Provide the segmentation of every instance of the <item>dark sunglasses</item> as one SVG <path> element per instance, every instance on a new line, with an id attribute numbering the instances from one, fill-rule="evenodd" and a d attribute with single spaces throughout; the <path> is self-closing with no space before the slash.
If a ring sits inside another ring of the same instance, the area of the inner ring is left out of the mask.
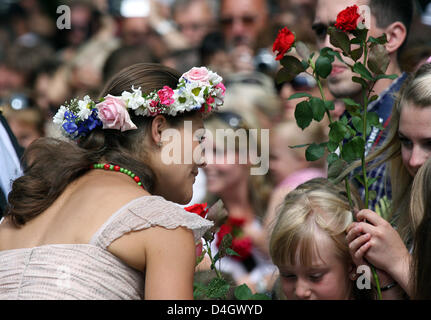
<path id="1" fill-rule="evenodd" d="M 298 91 L 305 90 L 309 90 L 315 88 L 317 85 L 316 81 L 311 75 L 305 74 L 298 74 L 291 82 L 280 84 L 276 83 L 275 86 L 276 88 L 278 93 L 280 93 L 284 85 L 291 85 L 294 90 Z"/>
<path id="2" fill-rule="evenodd" d="M 335 24 L 335 22 L 328 25 L 321 23 L 316 23 L 312 25 L 312 29 L 318 39 L 319 40 L 323 41 L 325 38 L 327 34 L 327 29 L 328 31 L 329 26 L 334 26 Z"/>
<path id="3" fill-rule="evenodd" d="M 299 75 L 298 75 L 292 80 L 290 84 L 292 85 L 293 89 L 297 90 L 312 89 L 316 87 L 317 83 L 315 79 L 310 75 L 306 74 L 301 74 Z"/>

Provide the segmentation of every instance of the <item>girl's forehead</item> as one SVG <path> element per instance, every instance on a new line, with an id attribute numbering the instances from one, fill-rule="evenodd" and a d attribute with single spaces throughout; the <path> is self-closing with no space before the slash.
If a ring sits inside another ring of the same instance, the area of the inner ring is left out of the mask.
<path id="1" fill-rule="evenodd" d="M 405 134 L 417 136 L 431 137 L 431 125 L 430 127 L 431 119 L 431 107 L 417 107 L 413 104 L 406 104 L 401 110 L 399 126 L 399 130 L 402 134 L 407 135 Z"/>
<path id="2" fill-rule="evenodd" d="M 313 235 L 313 238 L 308 241 L 302 241 L 298 246 L 295 253 L 294 260 L 289 262 L 294 264 L 289 267 L 299 267 L 309 269 L 317 268 L 326 267 L 332 264 L 337 257 L 336 254 L 336 247 L 334 242 L 326 232 L 322 230 L 316 230 Z"/>

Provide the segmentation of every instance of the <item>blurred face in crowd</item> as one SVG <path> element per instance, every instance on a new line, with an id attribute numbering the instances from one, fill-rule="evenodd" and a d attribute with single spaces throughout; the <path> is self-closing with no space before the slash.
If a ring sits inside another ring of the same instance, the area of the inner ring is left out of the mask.
<path id="1" fill-rule="evenodd" d="M 322 232 L 316 232 L 316 249 L 313 254 L 310 267 L 300 263 L 300 250 L 298 249 L 296 253 L 295 264 L 291 265 L 279 266 L 282 288 L 283 292 L 288 300 L 346 300 L 351 298 L 352 283 L 349 277 L 349 268 L 336 254 L 334 242 L 328 236 Z"/>
<path id="2" fill-rule="evenodd" d="M 41 134 L 33 124 L 21 121 L 14 119 L 9 119 L 8 122 L 11 129 L 17 139 L 18 143 L 23 147 L 26 148 L 35 140 L 41 137 Z"/>
<path id="3" fill-rule="evenodd" d="M 284 83 L 280 91 L 280 96 L 283 102 L 284 110 L 284 118 L 287 120 L 293 120 L 295 119 L 294 115 L 297 104 L 306 99 L 302 98 L 289 100 L 290 96 L 296 93 L 300 92 L 304 92 L 309 93 L 314 96 L 320 96 L 319 89 L 317 88 L 317 84 L 313 77 L 305 73 L 297 75 L 291 82 Z"/>
<path id="4" fill-rule="evenodd" d="M 40 108 L 46 112 L 49 110 L 50 104 L 49 91 L 51 88 L 51 78 L 48 74 L 44 73 L 40 73 L 37 77 L 35 81 L 34 89 L 35 91 L 35 97 L 36 103 Z"/>
<path id="5" fill-rule="evenodd" d="M 313 29 L 316 34 L 319 48 L 329 47 L 337 51 L 341 50 L 331 45 L 327 31 L 328 26 L 334 25 L 338 14 L 347 7 L 355 4 L 359 6 L 364 5 L 368 5 L 369 1 L 367 0 L 318 0 L 315 15 L 315 19 L 313 25 Z M 330 91 L 336 98 L 345 97 L 354 97 L 360 94 L 361 90 L 361 86 L 359 84 L 352 82 L 352 72 L 348 67 L 336 59 L 332 65 L 332 71 L 328 79 L 328 86 Z M 371 13 L 371 25 L 369 35 L 374 37 L 378 37 L 383 33 L 382 29 L 376 27 L 375 18 Z M 348 63 L 352 65 L 354 61 L 343 56 L 343 59 Z"/>
<path id="6" fill-rule="evenodd" d="M 227 42 L 228 44 L 232 45 L 245 44 L 252 47 L 255 43 L 259 34 L 263 31 L 266 26 L 268 18 L 268 11 L 266 5 L 266 0 L 222 0 L 220 6 L 220 23 Z"/>
<path id="7" fill-rule="evenodd" d="M 0 97 L 7 95 L 12 90 L 24 87 L 26 83 L 26 76 L 23 74 L 17 71 L 11 69 L 4 65 L 0 65 Z"/>
<path id="8" fill-rule="evenodd" d="M 144 44 L 148 36 L 150 30 L 149 25 L 147 18 L 143 17 L 132 17 L 128 18 L 124 18 L 121 23 L 121 36 L 123 44 L 127 46 L 134 45 L 139 45 Z"/>
<path id="9" fill-rule="evenodd" d="M 300 149 L 296 150 L 289 148 L 289 134 L 297 134 L 297 132 L 285 132 L 282 135 L 281 132 L 274 132 L 270 137 L 270 155 L 269 168 L 271 177 L 276 185 L 280 183 L 291 174 L 296 171 L 305 167 L 307 163 L 303 154 L 302 157 L 299 153 L 304 151 Z"/>
<path id="10" fill-rule="evenodd" d="M 207 136 L 205 143 L 205 149 L 207 153 L 212 151 L 212 155 L 208 155 L 206 159 L 212 159 L 204 169 L 207 180 L 207 188 L 208 192 L 218 195 L 235 192 L 238 188 L 241 182 L 248 181 L 248 177 L 250 173 L 250 169 L 248 164 L 241 164 L 240 161 L 239 153 L 233 149 L 227 148 L 220 140 L 217 144 L 215 139 L 211 141 L 211 136 Z"/>
<path id="11" fill-rule="evenodd" d="M 413 178 L 419 169 L 431 155 L 431 107 L 417 107 L 411 103 L 404 106 L 401 111 L 398 132 L 401 145 L 401 152 L 403 164 Z"/>
<path id="12" fill-rule="evenodd" d="M 69 30 L 68 37 L 69 44 L 73 46 L 77 46 L 84 42 L 87 38 L 90 27 L 91 19 L 91 11 L 88 7 L 84 6 L 75 6 L 71 8 L 71 29 Z"/>
<path id="13" fill-rule="evenodd" d="M 210 28 L 213 23 L 213 17 L 210 9 L 205 1 L 201 1 L 197 0 L 192 2 L 188 7 L 182 7 L 178 8 L 174 14 L 174 19 L 180 31 L 189 42 L 191 46 L 196 47 L 200 45 L 203 38 L 209 32 Z"/>
<path id="14" fill-rule="evenodd" d="M 207 190 L 211 193 L 218 195 L 226 194 L 226 192 L 233 192 L 241 181 L 247 181 L 250 170 L 248 166 L 239 164 L 226 164 L 228 163 L 220 164 L 214 163 L 212 164 L 208 164 L 205 168 L 205 172 L 207 180 Z"/>

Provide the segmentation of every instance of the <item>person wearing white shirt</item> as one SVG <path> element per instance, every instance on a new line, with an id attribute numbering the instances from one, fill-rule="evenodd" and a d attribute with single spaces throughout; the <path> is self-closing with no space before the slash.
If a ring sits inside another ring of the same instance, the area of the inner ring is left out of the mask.
<path id="1" fill-rule="evenodd" d="M 2 217 L 6 206 L 7 196 L 11 189 L 13 180 L 22 175 L 22 170 L 20 160 L 23 150 L 18 144 L 16 139 L 9 127 L 5 119 L 0 113 L 0 218 Z"/>

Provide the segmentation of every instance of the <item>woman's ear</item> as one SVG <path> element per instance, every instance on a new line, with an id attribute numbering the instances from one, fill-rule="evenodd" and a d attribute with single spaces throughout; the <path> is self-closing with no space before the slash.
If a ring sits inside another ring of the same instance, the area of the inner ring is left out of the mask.
<path id="1" fill-rule="evenodd" d="M 391 24 L 387 27 L 385 29 L 384 34 L 385 32 L 387 38 L 387 42 L 385 46 L 389 54 L 391 54 L 397 51 L 402 45 L 406 39 L 407 35 L 407 30 L 404 24 L 398 21 Z"/>
<path id="2" fill-rule="evenodd" d="M 166 118 L 162 115 L 157 115 L 153 120 L 151 124 L 151 142 L 159 146 L 161 145 L 162 134 L 163 130 L 167 128 L 168 124 Z"/>

